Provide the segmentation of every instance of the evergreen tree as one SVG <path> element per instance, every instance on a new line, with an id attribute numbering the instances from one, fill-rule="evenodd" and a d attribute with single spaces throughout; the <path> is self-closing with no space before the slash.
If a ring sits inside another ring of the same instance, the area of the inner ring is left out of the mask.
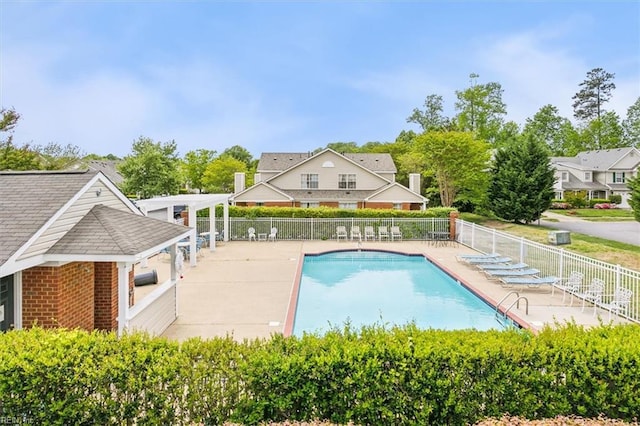
<path id="1" fill-rule="evenodd" d="M 640 177 L 633 178 L 627 179 L 627 185 L 631 191 L 631 196 L 629 200 L 629 204 L 633 211 L 636 221 L 640 222 Z"/>
<path id="2" fill-rule="evenodd" d="M 497 216 L 509 221 L 529 223 L 539 219 L 542 213 L 550 207 L 554 194 L 554 171 L 549 160 L 549 155 L 545 145 L 533 136 L 529 134 L 525 139 L 496 151 L 494 163 L 491 172 L 491 182 L 489 190 L 489 203 L 492 210 Z"/>

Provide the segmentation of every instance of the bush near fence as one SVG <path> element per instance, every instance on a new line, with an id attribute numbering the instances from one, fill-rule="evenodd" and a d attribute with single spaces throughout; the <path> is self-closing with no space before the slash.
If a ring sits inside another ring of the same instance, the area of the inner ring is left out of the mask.
<path id="1" fill-rule="evenodd" d="M 249 207 L 229 206 L 229 217 L 254 218 L 266 218 L 270 217 L 287 218 L 380 218 L 389 218 L 393 217 L 400 218 L 440 218 L 448 217 L 451 211 L 456 211 L 456 209 L 443 207 L 431 208 L 424 210 L 368 209 L 344 209 L 324 207 L 312 208 L 278 207 Z M 197 217 L 209 217 L 209 209 L 202 209 L 197 211 Z M 216 208 L 216 217 L 222 217 L 223 213 L 223 206 L 219 204 Z"/>
<path id="2" fill-rule="evenodd" d="M 0 417 L 38 424 L 221 424 L 227 421 L 244 424 L 289 420 L 306 421 L 322 419 L 337 423 L 389 425 L 442 424 L 470 424 L 489 417 L 499 417 L 505 414 L 533 419 L 572 415 L 632 420 L 640 411 L 640 375 L 636 374 L 640 359 L 640 329 L 636 326 L 600 326 L 589 330 L 570 323 L 534 335 L 525 331 L 460 331 L 420 330 L 412 325 L 395 328 L 376 326 L 355 330 L 345 327 L 322 336 L 308 335 L 300 338 L 275 335 L 270 339 L 236 342 L 230 337 L 207 340 L 193 339 L 180 343 L 136 333 L 121 337 L 101 332 L 32 329 L 13 331 L 0 335 Z"/>

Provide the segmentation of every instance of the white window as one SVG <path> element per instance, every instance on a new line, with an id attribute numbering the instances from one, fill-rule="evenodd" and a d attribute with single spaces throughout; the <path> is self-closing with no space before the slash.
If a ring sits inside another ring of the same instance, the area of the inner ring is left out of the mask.
<path id="1" fill-rule="evenodd" d="M 318 202 L 301 202 L 300 205 L 303 208 L 315 208 L 320 207 L 320 203 Z"/>
<path id="2" fill-rule="evenodd" d="M 566 182 L 569 180 L 569 173 L 566 171 L 562 171 L 561 174 L 561 181 Z"/>
<path id="3" fill-rule="evenodd" d="M 317 189 L 318 187 L 318 174 L 301 174 L 301 188 L 304 189 Z"/>
<path id="4" fill-rule="evenodd" d="M 339 174 L 338 177 L 338 188 L 341 189 L 356 189 L 356 175 L 354 174 Z"/>
<path id="5" fill-rule="evenodd" d="M 344 209 L 357 209 L 357 202 L 340 202 L 339 204 L 339 208 Z"/>
<path id="6" fill-rule="evenodd" d="M 588 171 L 584 173 L 584 182 L 591 182 L 592 180 L 592 172 L 590 171 Z"/>
<path id="7" fill-rule="evenodd" d="M 613 183 L 625 183 L 625 173 L 623 172 L 617 172 L 619 173 L 614 172 L 613 175 Z"/>
<path id="8" fill-rule="evenodd" d="M 403 204 L 401 203 L 393 203 L 393 209 L 396 210 L 402 210 L 403 208 Z"/>

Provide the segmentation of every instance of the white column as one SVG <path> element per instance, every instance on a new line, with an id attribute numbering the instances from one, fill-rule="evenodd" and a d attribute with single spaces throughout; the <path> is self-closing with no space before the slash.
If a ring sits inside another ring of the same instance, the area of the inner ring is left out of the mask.
<path id="1" fill-rule="evenodd" d="M 196 260 L 197 254 L 196 250 L 197 232 L 197 222 L 196 209 L 189 205 L 188 214 L 189 225 L 192 229 L 190 240 L 190 249 L 189 254 L 190 252 L 189 258 L 190 266 L 195 267 L 196 265 Z"/>
<path id="2" fill-rule="evenodd" d="M 224 226 L 223 224 L 224 230 L 224 240 L 225 242 L 229 241 L 229 236 L 230 232 L 229 227 L 229 207 L 228 200 L 223 203 L 223 218 Z"/>
<path id="3" fill-rule="evenodd" d="M 117 263 L 118 273 L 118 335 L 121 336 L 127 327 L 127 320 L 129 309 L 129 273 L 131 269 L 131 263 L 119 262 Z"/>
<path id="4" fill-rule="evenodd" d="M 216 217 L 215 204 L 209 206 L 210 216 L 209 215 L 210 221 L 210 228 L 209 226 L 210 232 L 210 242 L 209 247 L 210 245 L 210 251 L 213 252 L 216 250 L 216 225 L 215 227 L 216 220 L 215 222 Z"/>

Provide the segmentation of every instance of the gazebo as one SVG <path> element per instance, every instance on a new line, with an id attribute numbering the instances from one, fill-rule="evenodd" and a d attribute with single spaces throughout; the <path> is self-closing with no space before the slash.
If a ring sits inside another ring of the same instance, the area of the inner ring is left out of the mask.
<path id="1" fill-rule="evenodd" d="M 223 240 L 228 242 L 229 214 L 229 199 L 233 194 L 184 194 L 171 196 L 157 197 L 136 201 L 136 204 L 144 214 L 148 216 L 150 212 L 154 212 L 166 210 L 166 219 L 170 222 L 174 222 L 174 207 L 179 206 L 186 206 L 188 209 L 188 221 L 189 225 L 193 230 L 190 240 L 190 253 L 196 253 L 196 227 L 197 219 L 196 212 L 202 209 L 209 208 L 210 212 L 210 250 L 215 251 L 216 245 L 215 206 L 219 204 L 223 204 Z M 191 266 L 196 266 L 196 256 L 190 256 L 189 260 Z"/>

